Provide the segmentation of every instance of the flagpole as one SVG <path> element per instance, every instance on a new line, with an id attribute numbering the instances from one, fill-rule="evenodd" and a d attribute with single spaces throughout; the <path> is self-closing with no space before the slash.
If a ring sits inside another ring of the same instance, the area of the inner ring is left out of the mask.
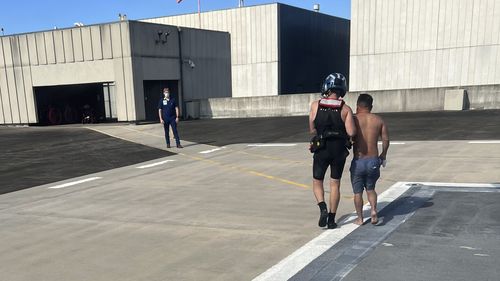
<path id="1" fill-rule="evenodd" d="M 199 27 L 201 30 L 201 20 L 200 5 L 200 0 L 198 0 L 198 9 L 199 23 Z"/>

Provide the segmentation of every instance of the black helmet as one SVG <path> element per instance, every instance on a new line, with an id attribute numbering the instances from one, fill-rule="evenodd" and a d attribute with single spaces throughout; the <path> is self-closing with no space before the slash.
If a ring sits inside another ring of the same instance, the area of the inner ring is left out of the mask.
<path id="1" fill-rule="evenodd" d="M 329 95 L 329 91 L 331 90 L 336 92 L 340 97 L 344 97 L 346 93 L 347 90 L 346 79 L 343 74 L 337 73 L 333 73 L 329 75 L 328 75 L 325 80 L 322 86 L 321 93 L 324 97 Z"/>

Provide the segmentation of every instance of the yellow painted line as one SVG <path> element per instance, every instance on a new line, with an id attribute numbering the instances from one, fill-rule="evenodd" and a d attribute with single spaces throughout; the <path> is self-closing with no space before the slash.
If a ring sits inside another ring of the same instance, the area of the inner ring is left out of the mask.
<path id="1" fill-rule="evenodd" d="M 276 160 L 289 162 L 297 164 L 306 164 L 310 166 L 312 166 L 313 165 L 309 162 L 292 160 L 284 158 L 276 157 L 269 156 L 255 153 L 251 153 L 239 150 L 228 148 L 227 151 L 231 151 L 234 152 L 253 156 L 271 160 Z M 164 135 L 158 135 L 126 127 L 120 126 L 114 126 L 112 127 L 120 128 L 144 134 L 153 136 L 155 137 L 164 138 Z"/>
<path id="2" fill-rule="evenodd" d="M 277 179 L 285 183 L 292 184 L 290 185 L 295 185 L 303 188 L 310 189 L 311 187 L 307 185 L 298 183 L 284 179 L 278 178 Z"/>
<path id="3" fill-rule="evenodd" d="M 178 154 L 196 160 L 206 162 L 220 166 L 226 168 L 226 169 L 235 170 L 248 173 L 254 175 L 276 181 L 303 188 L 309 189 L 312 187 L 311 186 L 284 179 L 279 177 L 272 176 L 267 174 L 241 167 L 222 163 L 217 161 L 212 160 L 183 153 Z"/>
<path id="4" fill-rule="evenodd" d="M 271 160 L 275 160 L 288 162 L 296 164 L 305 164 L 309 166 L 312 166 L 312 161 L 310 162 L 300 161 L 283 158 L 264 155 L 255 153 L 251 153 L 239 150 L 228 148 L 226 151 L 234 152 L 242 154 L 244 154 L 257 157 Z M 158 135 L 150 133 L 135 129 L 130 128 L 123 126 L 110 126 L 108 127 L 119 128 L 147 135 L 153 136 L 159 138 L 163 138 L 166 136 L 162 135 Z M 97 129 L 89 127 L 87 127 L 87 128 L 101 133 L 121 139 L 126 140 L 126 139 L 121 137 L 115 136 L 113 136 L 113 135 Z"/>
<path id="5" fill-rule="evenodd" d="M 148 135 L 156 137 L 162 138 L 166 137 L 163 135 L 158 135 L 146 132 L 139 130 L 134 129 L 125 127 L 126 126 L 120 127 L 121 126 L 116 126 L 114 127 L 122 128 L 126 130 L 132 131 Z"/>
<path id="6" fill-rule="evenodd" d="M 269 156 L 255 153 L 251 153 L 244 151 L 229 149 L 237 153 L 245 154 L 248 155 L 262 158 L 271 160 L 275 160 L 287 162 L 297 164 L 305 164 L 309 166 L 312 166 L 312 160 L 309 162 L 293 160 L 284 158 Z"/>
<path id="7" fill-rule="evenodd" d="M 254 171 L 249 169 L 237 166 L 227 164 L 209 159 L 191 155 L 183 153 L 177 153 L 180 155 L 199 161 L 207 162 L 213 164 L 224 167 L 228 169 L 241 171 L 258 176 L 277 181 L 291 185 L 296 186 L 303 188 L 310 189 L 311 186 L 299 183 L 281 178 Z M 118 128 L 124 128 L 124 129 L 141 133 L 157 137 L 163 137 L 165 136 L 160 136 L 129 128 L 118 126 L 112 126 Z M 87 128 L 107 135 L 121 139 L 126 140 L 126 139 L 119 137 L 113 135 L 94 128 L 87 127 Z M 296 161 L 292 160 L 275 158 L 275 160 L 287 160 L 291 162 L 300 163 L 300 161 Z M 257 155 L 245 152 L 242 153 L 250 155 L 259 156 L 265 156 L 263 155 Z M 228 149 L 235 152 L 241 152 L 236 150 Z M 266 158 L 271 159 L 272 157 L 266 156 Z"/>

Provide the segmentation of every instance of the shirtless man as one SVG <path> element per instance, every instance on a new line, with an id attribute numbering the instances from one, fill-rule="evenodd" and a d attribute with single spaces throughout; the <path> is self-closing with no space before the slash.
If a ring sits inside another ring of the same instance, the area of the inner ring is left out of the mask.
<path id="1" fill-rule="evenodd" d="M 357 133 L 354 139 L 354 156 L 350 167 L 352 185 L 354 194 L 354 203 L 357 215 L 356 224 L 363 225 L 363 215 L 362 211 L 363 203 L 363 190 L 366 189 L 367 195 L 371 208 L 371 224 L 378 224 L 377 207 L 377 194 L 375 191 L 375 186 L 376 182 L 380 176 L 380 166 L 385 163 L 387 152 L 390 144 L 387 127 L 381 117 L 371 113 L 373 101 L 373 98 L 368 94 L 362 94 L 358 97 L 356 114 L 354 119 Z M 378 146 L 378 141 L 380 137 L 382 141 L 382 151 L 379 155 Z"/>

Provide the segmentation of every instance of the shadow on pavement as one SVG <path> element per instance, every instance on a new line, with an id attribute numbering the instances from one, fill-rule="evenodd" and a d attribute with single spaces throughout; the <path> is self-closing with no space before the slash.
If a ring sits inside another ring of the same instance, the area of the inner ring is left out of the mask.
<path id="1" fill-rule="evenodd" d="M 11 192 L 31 187 L 80 176 L 134 164 L 154 159 L 173 155 L 174 153 L 137 144 L 114 138 L 83 128 L 55 127 L 16 128 L 0 127 L 0 194 Z"/>

